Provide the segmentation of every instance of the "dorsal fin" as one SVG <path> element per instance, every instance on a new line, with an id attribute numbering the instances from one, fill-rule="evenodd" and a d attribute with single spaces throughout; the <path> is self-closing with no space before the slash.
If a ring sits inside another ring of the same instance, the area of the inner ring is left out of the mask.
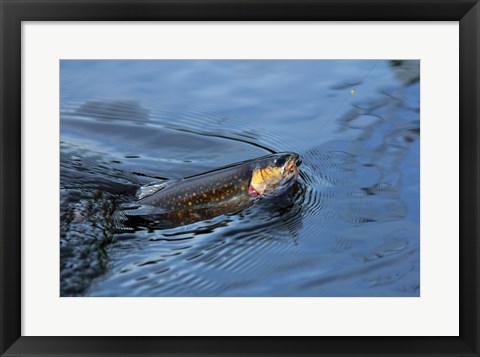
<path id="1" fill-rule="evenodd" d="M 165 188 L 175 181 L 176 180 L 168 180 L 170 181 L 153 182 L 145 185 L 141 187 L 137 190 L 136 197 L 139 200 L 152 195 L 153 194 Z"/>

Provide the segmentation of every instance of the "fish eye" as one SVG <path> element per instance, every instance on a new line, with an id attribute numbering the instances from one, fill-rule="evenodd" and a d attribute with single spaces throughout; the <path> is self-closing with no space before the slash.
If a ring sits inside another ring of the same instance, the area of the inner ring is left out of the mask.
<path id="1" fill-rule="evenodd" d="M 274 160 L 274 163 L 276 167 L 281 167 L 285 165 L 286 161 L 286 159 L 284 158 L 279 158 Z"/>

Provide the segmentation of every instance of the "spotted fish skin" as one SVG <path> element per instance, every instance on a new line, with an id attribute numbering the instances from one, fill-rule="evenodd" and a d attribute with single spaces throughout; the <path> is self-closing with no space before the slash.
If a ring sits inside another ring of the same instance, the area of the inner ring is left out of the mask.
<path id="1" fill-rule="evenodd" d="M 237 212 L 251 205 L 260 196 L 252 193 L 252 185 L 257 182 L 253 177 L 257 173 L 257 178 L 266 178 L 266 182 L 272 182 L 272 176 L 277 176 L 281 173 L 287 175 L 287 171 L 278 168 L 295 166 L 295 175 L 288 176 L 289 181 L 281 181 L 286 178 L 278 177 L 277 184 L 290 186 L 296 178 L 296 166 L 301 163 L 298 154 L 293 153 L 281 153 L 266 156 L 233 164 L 200 174 L 177 180 L 168 181 L 164 184 L 160 185 L 158 190 L 137 201 L 142 207 L 146 206 L 160 208 L 155 213 L 138 215 L 135 211 L 125 212 L 130 219 L 155 221 L 159 227 L 174 227 L 212 218 L 219 215 Z M 267 171 L 274 167 L 275 171 Z"/>
<path id="2" fill-rule="evenodd" d="M 224 202 L 248 200 L 250 197 L 248 190 L 252 174 L 252 164 L 247 162 L 230 166 L 209 172 L 169 182 L 166 187 L 153 194 L 138 201 L 140 203 L 164 208 L 167 212 L 185 209 L 193 209 L 210 208 L 214 205 L 219 205 Z"/>

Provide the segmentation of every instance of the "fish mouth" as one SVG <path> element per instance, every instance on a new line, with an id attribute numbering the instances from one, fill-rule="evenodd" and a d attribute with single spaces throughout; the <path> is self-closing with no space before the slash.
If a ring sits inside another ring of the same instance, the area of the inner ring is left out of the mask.
<path id="1" fill-rule="evenodd" d="M 297 161 L 297 159 L 296 158 L 294 163 L 292 158 L 292 161 L 288 168 L 288 174 L 284 177 L 282 181 L 282 185 L 289 185 L 298 178 L 298 168 L 296 163 Z"/>
<path id="2" fill-rule="evenodd" d="M 302 160 L 299 154 L 294 152 L 287 152 L 286 154 L 290 155 L 289 159 L 287 160 L 292 161 L 293 161 L 297 167 L 301 165 L 302 164 Z"/>
<path id="3" fill-rule="evenodd" d="M 288 168 L 290 172 L 294 169 L 295 175 L 294 174 L 295 178 L 298 174 L 298 167 L 302 164 L 302 160 L 299 155 L 300 154 L 292 153 L 290 158 L 289 159 Z"/>
<path id="4" fill-rule="evenodd" d="M 295 164 L 297 167 L 301 165 L 302 164 L 302 160 L 299 154 L 294 153 L 293 156 L 293 157 Z"/>
<path id="5" fill-rule="evenodd" d="M 302 157 L 301 159 L 300 155 L 297 154 L 297 157 L 295 157 L 295 165 L 297 165 L 297 167 L 301 165 L 302 163 Z"/>

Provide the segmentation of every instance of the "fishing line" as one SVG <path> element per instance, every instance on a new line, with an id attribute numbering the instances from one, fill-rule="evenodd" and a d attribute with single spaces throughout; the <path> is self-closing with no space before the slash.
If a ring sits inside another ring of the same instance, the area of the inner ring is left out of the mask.
<path id="1" fill-rule="evenodd" d="M 324 122 L 319 129 L 316 130 L 315 133 L 316 134 L 325 127 L 326 124 L 332 120 L 332 119 L 337 113 L 345 104 L 347 102 L 348 98 L 354 95 L 356 90 L 352 89 L 351 89 L 349 93 L 344 95 L 346 96 L 345 97 L 343 101 L 338 105 L 334 111 Z M 361 80 L 359 83 L 360 85 L 363 84 L 365 80 L 375 68 L 380 61 L 381 60 L 376 60 L 374 64 L 366 74 Z M 309 140 L 305 146 L 308 147 L 308 146 L 315 138 L 315 136 Z"/>

